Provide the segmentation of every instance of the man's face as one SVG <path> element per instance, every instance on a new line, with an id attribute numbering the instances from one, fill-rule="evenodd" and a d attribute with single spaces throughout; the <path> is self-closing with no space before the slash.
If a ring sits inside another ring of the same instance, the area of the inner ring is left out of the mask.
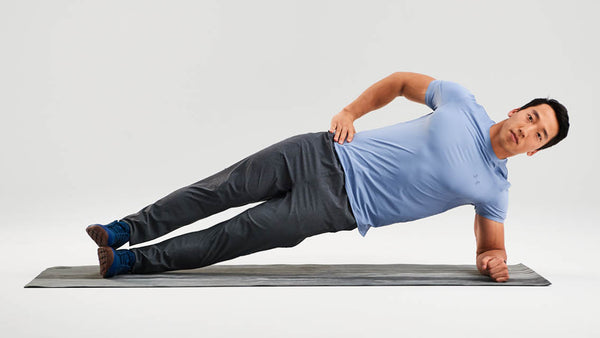
<path id="1" fill-rule="evenodd" d="M 518 154 L 525 153 L 529 156 L 535 154 L 537 150 L 558 134 L 559 126 L 553 109 L 547 104 L 536 105 L 522 110 L 514 109 L 508 113 L 509 119 L 503 124 L 500 137 L 501 147 L 511 156 Z"/>

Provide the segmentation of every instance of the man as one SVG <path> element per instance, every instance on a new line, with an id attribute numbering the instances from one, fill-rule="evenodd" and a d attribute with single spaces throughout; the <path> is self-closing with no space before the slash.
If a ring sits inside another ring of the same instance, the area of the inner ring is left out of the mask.
<path id="1" fill-rule="evenodd" d="M 87 227 L 87 232 L 97 244 L 101 275 L 108 277 L 123 273 L 147 273 L 200 267 L 270 248 L 295 246 L 308 237 L 322 233 L 357 229 L 363 237 L 370 228 L 427 217 L 468 203 L 475 206 L 476 265 L 479 271 L 498 282 L 508 281 L 503 225 L 508 205 L 507 157 L 523 153 L 532 154 L 557 143 L 567 135 L 569 125 L 567 111 L 557 100 L 537 99 L 508 113 L 509 118 L 495 124 L 467 89 L 455 83 L 437 80 L 422 74 L 397 72 L 371 86 L 353 102 L 332 118 L 330 131 L 294 136 L 264 149 L 205 179 L 176 191 L 136 213 L 106 225 L 95 224 Z M 434 111 L 418 119 L 360 133 L 355 132 L 353 121 L 365 114 L 386 105 L 398 96 L 427 105 Z M 126 243 L 135 244 L 147 241 L 225 209 L 259 201 L 264 202 L 210 228 L 176 237 L 154 245 L 127 250 L 114 250 Z"/>

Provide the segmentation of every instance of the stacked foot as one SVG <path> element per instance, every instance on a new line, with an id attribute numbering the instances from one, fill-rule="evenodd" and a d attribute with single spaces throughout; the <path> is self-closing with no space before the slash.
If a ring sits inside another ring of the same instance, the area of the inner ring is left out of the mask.
<path id="1" fill-rule="evenodd" d="M 109 278 L 121 274 L 130 273 L 135 262 L 135 256 L 133 252 L 129 250 L 115 250 L 110 247 L 100 247 L 98 250 L 98 256 L 100 268 L 100 274 L 105 278 Z"/>
<path id="2" fill-rule="evenodd" d="M 104 246 L 108 246 L 117 249 L 129 241 L 130 235 L 130 225 L 124 221 L 116 220 L 106 225 L 96 224 L 91 225 L 86 228 L 86 231 L 99 247 Z"/>

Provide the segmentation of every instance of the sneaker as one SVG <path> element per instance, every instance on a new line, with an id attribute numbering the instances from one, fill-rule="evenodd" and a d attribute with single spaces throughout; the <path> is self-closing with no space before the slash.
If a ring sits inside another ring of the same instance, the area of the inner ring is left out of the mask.
<path id="1" fill-rule="evenodd" d="M 135 254 L 129 250 L 115 250 L 110 247 L 100 247 L 98 250 L 98 254 L 100 269 L 100 274 L 105 278 L 109 278 L 119 274 L 123 274 L 131 272 L 132 269 L 135 262 Z"/>
<path id="2" fill-rule="evenodd" d="M 114 248 L 118 248 L 128 242 L 130 237 L 130 225 L 124 221 L 116 220 L 106 225 L 94 224 L 87 227 L 86 231 L 90 237 L 94 240 L 99 247 L 106 246 Z"/>

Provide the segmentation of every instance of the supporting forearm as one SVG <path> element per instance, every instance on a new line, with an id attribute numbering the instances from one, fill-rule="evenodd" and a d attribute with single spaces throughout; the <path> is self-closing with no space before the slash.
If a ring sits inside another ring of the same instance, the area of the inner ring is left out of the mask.
<path id="1" fill-rule="evenodd" d="M 494 221 L 476 214 L 475 221 L 475 234 L 477 242 L 476 261 L 477 268 L 481 274 L 487 275 L 491 278 L 498 282 L 503 282 L 509 280 L 509 272 L 506 263 L 507 256 L 504 244 L 504 227 L 503 223 Z"/>

